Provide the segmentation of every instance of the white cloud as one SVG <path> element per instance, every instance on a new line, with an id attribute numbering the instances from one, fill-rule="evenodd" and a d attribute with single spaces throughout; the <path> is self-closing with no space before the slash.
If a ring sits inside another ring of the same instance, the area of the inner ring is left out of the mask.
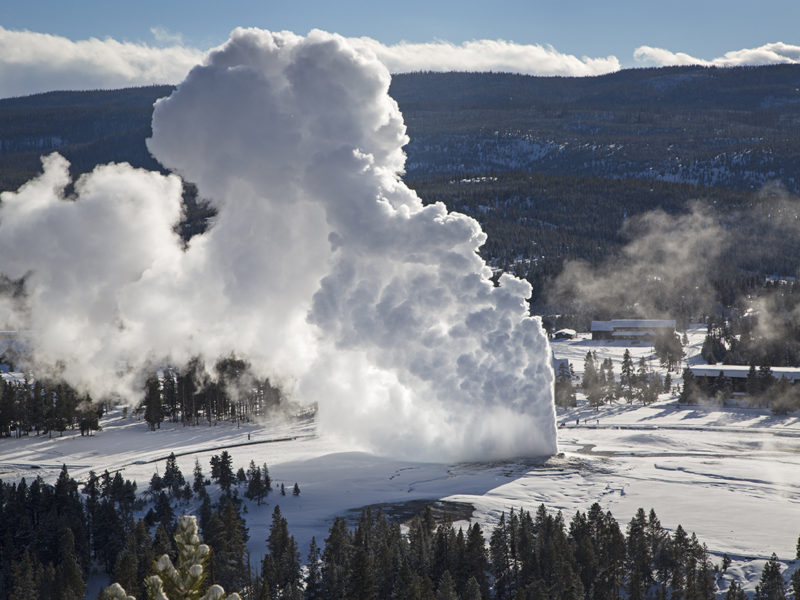
<path id="1" fill-rule="evenodd" d="M 191 68 L 202 60 L 205 53 L 196 49 L 173 45 L 163 48 L 118 41 L 110 38 L 73 41 L 64 37 L 27 31 L 13 31 L 0 27 L 0 97 L 18 96 L 55 90 L 103 89 L 177 82 L 183 79 Z"/>
<path id="2" fill-rule="evenodd" d="M 180 33 L 173 32 L 162 26 L 155 26 L 150 28 L 150 32 L 157 43 L 167 45 L 174 45 L 183 46 L 185 45 L 182 34 Z"/>
<path id="3" fill-rule="evenodd" d="M 443 41 L 427 43 L 403 43 L 387 46 L 371 38 L 362 38 L 353 41 L 370 48 L 393 73 L 420 71 L 482 71 L 509 72 L 547 76 L 587 76 L 603 74 L 620 70 L 620 63 L 614 55 L 602 58 L 577 57 L 559 52 L 554 47 L 535 44 L 522 44 L 501 40 L 476 40 L 457 45 Z"/>
<path id="4" fill-rule="evenodd" d="M 726 52 L 723 56 L 714 58 L 710 60 L 698 58 L 682 52 L 673 52 L 666 49 L 647 46 L 640 46 L 634 52 L 634 59 L 641 63 L 656 66 L 670 66 L 693 65 L 724 67 L 749 66 L 776 64 L 800 64 L 800 46 L 792 45 L 780 42 L 766 44 L 759 47 Z"/>
<path id="5" fill-rule="evenodd" d="M 157 45 L 123 42 L 111 38 L 74 41 L 64 37 L 28 31 L 14 31 L 0 27 L 0 97 L 17 96 L 55 90 L 104 89 L 164 83 L 174 84 L 182 80 L 193 66 L 203 61 L 208 52 L 183 45 L 181 35 L 158 26 L 150 29 Z M 540 75 L 597 75 L 618 70 L 620 66 L 616 57 L 592 58 L 564 54 L 549 46 L 518 44 L 501 40 L 477 40 L 457 45 L 442 41 L 418 44 L 404 43 L 388 46 L 369 38 L 350 39 L 352 46 L 373 51 L 392 73 L 419 71 L 480 71 L 511 72 Z"/>

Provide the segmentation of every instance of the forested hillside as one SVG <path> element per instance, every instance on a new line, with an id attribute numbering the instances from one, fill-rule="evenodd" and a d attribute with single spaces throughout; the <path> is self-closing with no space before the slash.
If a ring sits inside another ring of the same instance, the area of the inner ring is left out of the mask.
<path id="1" fill-rule="evenodd" d="M 509 74 L 427 73 L 394 76 L 391 92 L 401 106 L 411 137 L 407 169 L 409 177 L 416 179 L 444 173 L 465 174 L 518 170 L 565 175 L 655 179 L 740 189 L 755 189 L 772 179 L 780 179 L 790 190 L 799 191 L 797 133 L 800 126 L 800 66 L 781 65 L 769 67 L 726 69 L 687 67 L 629 70 L 592 78 L 533 77 Z"/>

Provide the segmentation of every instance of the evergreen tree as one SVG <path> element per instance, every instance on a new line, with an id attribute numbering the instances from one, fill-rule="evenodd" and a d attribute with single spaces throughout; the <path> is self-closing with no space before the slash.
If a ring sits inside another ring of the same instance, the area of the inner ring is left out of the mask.
<path id="1" fill-rule="evenodd" d="M 632 358 L 628 349 L 626 349 L 622 360 L 620 382 L 623 395 L 630 404 L 634 396 L 633 392 L 635 380 L 634 369 Z"/>
<path id="2" fill-rule="evenodd" d="M 165 600 L 240 600 L 239 595 L 234 593 L 226 597 L 223 589 L 217 585 L 213 585 L 206 590 L 204 584 L 205 577 L 204 566 L 209 554 L 209 549 L 207 545 L 200 543 L 195 516 L 183 516 L 179 519 L 175 539 L 178 550 L 178 564 L 174 566 L 168 555 L 162 555 L 156 562 L 154 567 L 155 573 L 146 579 L 145 584 L 149 598 Z M 119 583 L 114 583 L 103 592 L 108 600 L 134 600 Z"/>
<path id="3" fill-rule="evenodd" d="M 245 471 L 243 467 L 241 467 L 237 470 L 236 475 L 236 482 L 238 486 L 238 484 L 247 482 L 247 477 Z"/>
<path id="4" fill-rule="evenodd" d="M 195 464 L 193 474 L 193 482 L 192 489 L 196 494 L 200 494 L 202 489 L 204 492 L 205 486 L 205 479 L 198 459 L 196 456 L 195 460 Z"/>
<path id="5" fill-rule="evenodd" d="M 555 401 L 557 405 L 564 407 L 571 407 L 576 405 L 576 397 L 569 368 L 566 363 L 562 362 L 559 366 L 558 372 L 556 374 L 554 385 Z"/>
<path id="6" fill-rule="evenodd" d="M 145 386 L 145 396 L 143 401 L 145 410 L 144 418 L 150 427 L 151 431 L 155 431 L 156 427 L 160 428 L 160 424 L 163 419 L 160 386 L 157 375 L 153 374 L 147 380 Z"/>
<path id="7" fill-rule="evenodd" d="M 229 492 L 230 488 L 234 481 L 234 473 L 232 467 L 232 459 L 227 450 L 223 450 L 220 455 L 215 455 L 210 458 L 211 470 L 211 476 L 224 491 Z"/>
<path id="8" fill-rule="evenodd" d="M 747 596 L 741 587 L 736 580 L 733 580 L 730 585 L 727 591 L 725 596 L 725 600 L 747 600 Z"/>
<path id="9" fill-rule="evenodd" d="M 307 559 L 307 569 L 305 579 L 305 600 L 323 600 L 323 596 L 322 575 L 320 567 L 320 551 L 316 543 L 315 537 L 312 536 Z"/>
<path id="10" fill-rule="evenodd" d="M 784 600 L 786 596 L 786 583 L 781 573 L 781 566 L 777 558 L 776 554 L 773 553 L 770 559 L 764 566 L 759 583 L 760 594 L 757 595 L 758 600 Z"/>
<path id="11" fill-rule="evenodd" d="M 175 549 L 172 541 L 166 529 L 160 524 L 156 529 L 156 530 L 152 546 L 152 552 L 154 556 L 161 556 L 165 554 L 169 555 L 171 561 L 175 556 Z"/>
<path id="12" fill-rule="evenodd" d="M 246 473 L 247 481 L 247 488 L 244 495 L 251 500 L 256 500 L 257 504 L 260 505 L 267 493 L 267 488 L 263 479 L 261 469 L 255 465 L 254 461 L 251 460 L 249 467 Z"/>
<path id="13" fill-rule="evenodd" d="M 297 545 L 293 537 L 289 535 L 287 523 L 281 514 L 277 504 L 273 512 L 269 535 L 267 539 L 267 552 L 262 562 L 262 577 L 269 587 L 271 596 L 275 597 L 280 591 L 289 588 L 298 588 L 300 580 L 300 566 Z"/>
<path id="14" fill-rule="evenodd" d="M 475 577 L 471 576 L 468 580 L 466 584 L 465 590 L 463 596 L 463 600 L 481 600 L 482 598 L 481 589 Z"/>
<path id="15" fill-rule="evenodd" d="M 162 387 L 163 405 L 164 411 L 169 417 L 172 422 L 177 422 L 178 418 L 179 406 L 177 389 L 175 377 L 175 372 L 171 369 L 165 369 L 163 375 Z"/>
<path id="16" fill-rule="evenodd" d="M 214 566 L 209 569 L 213 580 L 226 589 L 233 590 L 242 590 L 247 582 L 247 569 L 245 562 L 247 531 L 244 521 L 238 513 L 231 499 L 225 499 L 222 507 L 219 512 L 212 515 L 205 537 L 211 548 L 211 557 L 210 564 Z"/>
<path id="17" fill-rule="evenodd" d="M 748 396 L 755 398 L 760 394 L 761 390 L 756 369 L 755 363 L 751 363 L 747 375 L 745 385 L 745 390 Z"/>
<path id="18" fill-rule="evenodd" d="M 56 568 L 56 580 L 58 581 L 60 589 L 60 597 L 64 600 L 80 600 L 84 597 L 85 586 L 82 572 L 75 554 L 75 541 L 71 529 L 65 527 L 61 530 L 60 537 L 61 541 L 59 549 L 61 560 Z"/>
<path id="19" fill-rule="evenodd" d="M 800 599 L 800 569 L 796 569 L 792 575 L 790 580 L 792 591 L 793 591 L 795 600 Z"/>
<path id="20" fill-rule="evenodd" d="M 35 578 L 33 561 L 29 552 L 26 549 L 22 554 L 22 558 L 17 562 L 13 563 L 11 570 L 13 586 L 10 595 L 8 596 L 9 600 L 30 600 L 38 597 L 38 591 Z"/>
<path id="21" fill-rule="evenodd" d="M 489 547 L 490 554 L 495 596 L 499 600 L 504 600 L 511 597 L 511 585 L 513 580 L 512 565 L 512 558 L 509 551 L 510 533 L 506 520 L 505 513 L 502 513 L 498 523 L 491 534 Z"/>
<path id="22" fill-rule="evenodd" d="M 132 530 L 127 536 L 123 548 L 118 555 L 111 574 L 112 581 L 117 582 L 130 593 L 135 596 L 141 597 L 142 593 L 140 571 L 135 533 Z"/>
<path id="23" fill-rule="evenodd" d="M 458 600 L 458 596 L 456 593 L 454 582 L 449 570 L 446 570 L 439 581 L 438 588 L 437 586 L 436 600 Z"/>
<path id="24" fill-rule="evenodd" d="M 678 402 L 686 404 L 692 404 L 696 403 L 699 392 L 699 387 L 692 371 L 688 367 L 684 369 L 682 376 L 682 387 Z"/>
<path id="25" fill-rule="evenodd" d="M 591 352 L 587 352 L 584 362 L 584 371 L 581 383 L 581 386 L 585 395 L 589 401 L 590 405 L 597 407 L 602 400 L 603 390 L 597 370 L 594 358 Z"/>
<path id="26" fill-rule="evenodd" d="M 185 479 L 177 463 L 174 451 L 169 456 L 166 462 L 164 473 L 162 480 L 163 486 L 169 489 L 174 497 L 178 496 L 181 488 L 185 485 Z"/>
<path id="27" fill-rule="evenodd" d="M 485 539 L 478 523 L 476 521 L 468 528 L 465 553 L 465 571 L 472 577 L 474 577 L 479 586 L 483 598 L 489 598 L 489 564 L 485 544 Z"/>
<path id="28" fill-rule="evenodd" d="M 347 584 L 348 566 L 352 549 L 352 541 L 344 519 L 336 518 L 329 531 L 328 537 L 325 541 L 325 545 L 323 553 L 322 578 L 322 584 L 324 592 L 323 597 L 327 600 L 345 600 L 346 584 Z"/>

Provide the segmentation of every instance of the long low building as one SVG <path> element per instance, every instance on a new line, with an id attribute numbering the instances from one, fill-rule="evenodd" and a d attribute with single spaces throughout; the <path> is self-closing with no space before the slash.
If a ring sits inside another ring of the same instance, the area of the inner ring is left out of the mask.
<path id="1" fill-rule="evenodd" d="M 676 326 L 676 320 L 636 319 L 620 319 L 607 321 L 591 321 L 592 340 L 614 340 L 651 341 L 659 334 L 674 333 Z"/>
<path id="2" fill-rule="evenodd" d="M 715 365 L 692 365 L 688 367 L 694 377 L 701 381 L 704 380 L 710 381 L 722 376 L 731 380 L 735 392 L 744 392 L 746 382 L 750 368 L 748 365 L 733 365 L 717 364 Z M 800 379 L 800 368 L 792 367 L 770 367 L 770 371 L 775 379 L 786 379 L 793 384 Z M 758 376 L 760 368 L 756 367 L 756 375 Z"/>

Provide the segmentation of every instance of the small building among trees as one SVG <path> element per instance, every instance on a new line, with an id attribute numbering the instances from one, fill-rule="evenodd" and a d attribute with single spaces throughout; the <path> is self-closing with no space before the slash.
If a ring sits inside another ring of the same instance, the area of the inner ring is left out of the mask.
<path id="1" fill-rule="evenodd" d="M 577 336 L 577 332 L 573 329 L 564 328 L 566 329 L 561 329 L 557 331 L 553 334 L 553 339 L 558 340 L 569 339 L 573 339 Z"/>

